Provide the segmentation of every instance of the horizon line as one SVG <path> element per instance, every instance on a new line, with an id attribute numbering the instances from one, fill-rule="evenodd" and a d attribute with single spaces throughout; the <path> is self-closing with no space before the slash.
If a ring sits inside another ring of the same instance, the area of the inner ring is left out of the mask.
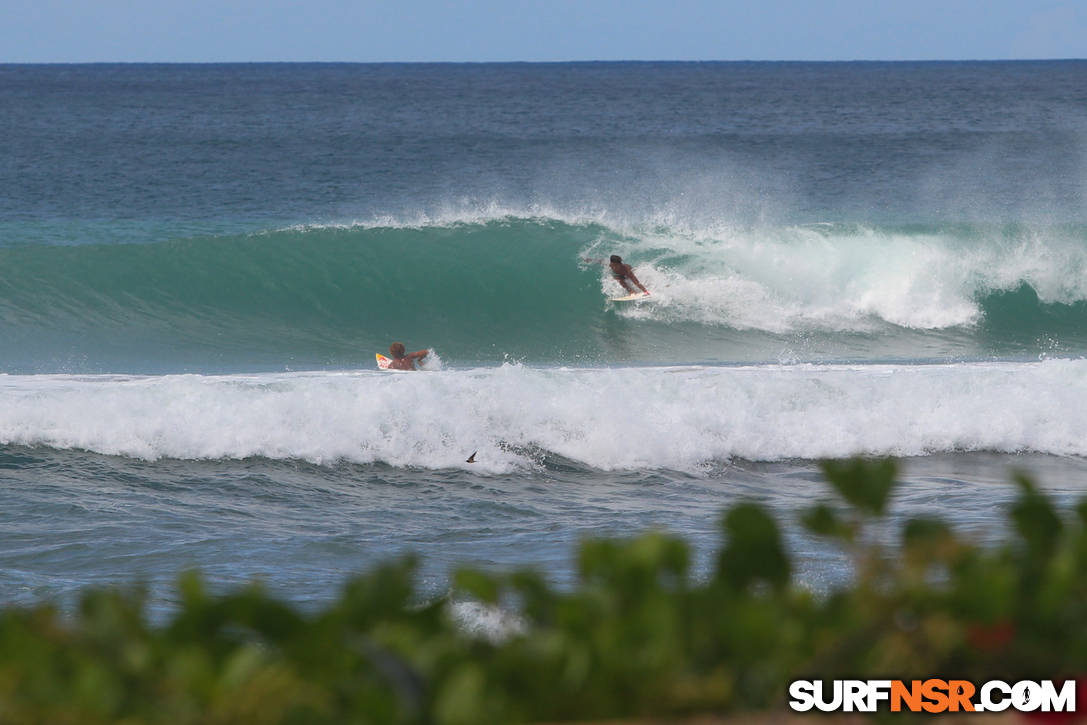
<path id="1" fill-rule="evenodd" d="M 202 60 L 0 60 L 0 65 L 270 65 L 274 64 L 321 65 L 548 65 L 571 64 L 646 64 L 661 63 L 684 64 L 750 64 L 755 63 L 778 64 L 915 63 L 999 63 L 1078 62 L 1087 61 L 1086 57 L 993 58 L 931 58 L 897 59 L 864 58 L 846 59 L 744 59 L 575 59 L 551 60 Z"/>

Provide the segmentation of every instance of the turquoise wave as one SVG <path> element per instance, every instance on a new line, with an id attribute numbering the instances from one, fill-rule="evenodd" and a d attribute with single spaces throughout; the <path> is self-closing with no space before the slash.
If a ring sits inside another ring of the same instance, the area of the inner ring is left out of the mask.
<path id="1" fill-rule="evenodd" d="M 162 356 L 171 347 L 180 358 L 256 356 L 275 366 L 275 360 L 347 365 L 386 350 L 391 340 L 402 340 L 411 347 L 430 346 L 464 359 L 487 360 L 509 356 L 551 357 L 589 354 L 594 328 L 604 319 L 599 274 L 577 267 L 578 251 L 607 232 L 597 225 L 575 225 L 549 220 L 500 220 L 483 223 L 414 227 L 308 227 L 245 235 L 197 238 L 143 245 L 130 244 L 33 247 L 0 250 L 0 263 L 7 272 L 0 281 L 0 322 L 26 349 L 65 347 L 59 357 L 77 360 L 81 343 L 93 348 L 92 357 L 121 349 L 134 356 Z M 55 348 L 44 356 L 57 358 Z"/>
<path id="2" fill-rule="evenodd" d="M 835 359 L 912 359 L 1081 353 L 1087 350 L 1087 232 L 1067 228 L 1039 242 L 1036 230 L 988 230 L 977 227 L 875 229 L 841 224 L 703 232 L 662 227 L 626 229 L 597 222 L 508 217 L 484 221 L 413 226 L 308 226 L 252 234 L 198 237 L 150 244 L 98 244 L 0 249 L 0 320 L 7 343 L 0 348 L 0 366 L 7 371 L 286 368 L 368 365 L 396 339 L 411 348 L 432 347 L 448 362 L 487 363 L 509 359 L 556 364 L 788 361 Z M 650 303 L 612 306 L 605 299 L 618 289 L 601 266 L 581 262 L 582 255 L 604 256 L 621 252 L 655 293 Z"/>

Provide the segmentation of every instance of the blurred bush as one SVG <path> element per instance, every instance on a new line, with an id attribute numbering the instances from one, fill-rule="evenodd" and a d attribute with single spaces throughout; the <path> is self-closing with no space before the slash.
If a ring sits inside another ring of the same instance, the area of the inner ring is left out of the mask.
<path id="1" fill-rule="evenodd" d="M 683 540 L 655 532 L 627 540 L 586 540 L 578 554 L 579 583 L 570 591 L 554 589 L 532 570 L 498 574 L 466 569 L 455 573 L 453 595 L 424 602 L 415 588 L 415 561 L 406 558 L 349 581 L 338 600 L 319 613 L 305 614 L 271 597 L 255 585 L 227 595 L 210 595 L 197 573 L 179 579 L 179 608 L 166 624 L 151 626 L 145 613 L 145 593 L 135 588 L 86 592 L 77 611 L 65 614 L 49 604 L 0 612 L 0 723 L 204 723 L 433 723 L 439 725 L 556 721 L 783 709 L 792 679 L 955 677 L 974 680 L 1052 679 L 1087 674 L 1087 500 L 1065 516 L 1024 476 L 1016 476 L 1019 496 L 1008 512 L 1008 536 L 1001 545 L 982 547 L 960 537 L 941 519 L 921 517 L 906 521 L 896 546 L 878 543 L 897 474 L 894 462 L 853 460 L 822 465 L 838 501 L 816 504 L 800 515 L 805 529 L 843 548 L 853 568 L 845 586 L 818 596 L 796 582 L 777 521 L 758 504 L 735 505 L 722 519 L 723 545 L 710 576 L 695 581 L 690 574 L 691 553 Z M 474 636 L 456 623 L 449 608 L 453 600 L 471 600 L 516 613 L 518 624 L 501 637 Z"/>

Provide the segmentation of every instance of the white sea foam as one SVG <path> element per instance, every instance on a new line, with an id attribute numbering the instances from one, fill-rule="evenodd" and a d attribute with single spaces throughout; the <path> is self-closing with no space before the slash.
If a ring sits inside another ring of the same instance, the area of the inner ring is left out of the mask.
<path id="1" fill-rule="evenodd" d="M 1035 451 L 1061 455 L 1087 455 L 1087 360 L 1051 360 L 1042 362 L 938 365 L 816 365 L 587 369 L 536 369 L 519 366 L 425 373 L 323 372 L 228 376 L 0 376 L 0 443 L 76 449 L 141 458 L 219 459 L 258 456 L 325 463 L 381 461 L 396 466 L 467 469 L 499 474 L 537 466 L 540 454 L 554 454 L 593 468 L 625 470 L 664 468 L 698 472 L 710 463 L 737 457 L 750 460 L 809 459 L 859 454 L 916 455 L 948 451 Z M 474 450 L 476 463 L 465 463 Z"/>
<path id="2" fill-rule="evenodd" d="M 1087 299 L 1087 248 L 1077 239 L 1053 232 L 1024 231 L 1012 240 L 968 240 L 950 232 L 910 233 L 868 228 L 838 228 L 831 224 L 763 229 L 729 229 L 725 227 L 686 231 L 664 230 L 609 245 L 635 266 L 638 276 L 655 295 L 654 304 L 623 308 L 622 314 L 636 318 L 670 321 L 686 320 L 780 333 L 817 329 L 868 332 L 887 325 L 923 330 L 973 326 L 982 318 L 981 300 L 990 292 L 1016 290 L 1021 283 L 1030 285 L 1043 303 L 1071 303 Z M 613 292 L 610 280 L 604 279 L 604 291 Z"/>
<path id="3" fill-rule="evenodd" d="M 526 626 L 523 620 L 515 612 L 496 606 L 489 606 L 473 601 L 453 601 L 449 607 L 449 613 L 462 630 L 472 636 L 494 643 L 498 643 L 525 632 Z"/>
<path id="4" fill-rule="evenodd" d="M 509 204 L 495 200 L 476 200 L 445 204 L 398 214 L 378 214 L 365 217 L 337 221 L 315 222 L 294 225 L 278 231 L 302 231 L 326 229 L 411 229 L 444 228 L 466 225 L 476 225 L 517 220 L 535 220 L 573 225 L 600 224 L 622 228 L 630 226 L 627 220 L 617 217 L 603 208 L 586 205 L 576 208 L 563 208 L 550 204 L 537 203 L 529 204 Z"/>

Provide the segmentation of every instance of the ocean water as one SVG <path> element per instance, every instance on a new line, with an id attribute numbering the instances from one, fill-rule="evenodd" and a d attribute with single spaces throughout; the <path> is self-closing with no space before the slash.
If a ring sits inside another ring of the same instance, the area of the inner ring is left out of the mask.
<path id="1" fill-rule="evenodd" d="M 1063 504 L 1087 493 L 1087 61 L 970 63 L 608 63 L 417 65 L 0 65 L 0 527 L 0 605 L 71 600 L 85 587 L 144 582 L 157 608 L 170 608 L 176 574 L 195 566 L 221 589 L 259 578 L 279 596 L 309 607 L 331 600 L 346 576 L 410 551 L 421 555 L 421 590 L 441 594 L 452 566 L 535 567 L 561 585 L 574 581 L 573 551 L 583 536 L 666 529 L 691 541 L 703 570 L 718 545 L 719 513 L 741 498 L 762 501 L 781 515 L 803 582 L 825 588 L 847 575 L 845 559 L 795 526 L 796 512 L 829 495 L 817 472 L 822 457 L 889 454 L 904 459 L 887 539 L 908 516 L 936 513 L 983 542 L 1000 536 L 1012 469 L 1027 469 Z M 593 259 L 620 253 L 653 294 L 625 306 L 606 302 L 620 288 Z M 421 373 L 379 373 L 372 358 L 395 341 L 434 351 Z"/>

